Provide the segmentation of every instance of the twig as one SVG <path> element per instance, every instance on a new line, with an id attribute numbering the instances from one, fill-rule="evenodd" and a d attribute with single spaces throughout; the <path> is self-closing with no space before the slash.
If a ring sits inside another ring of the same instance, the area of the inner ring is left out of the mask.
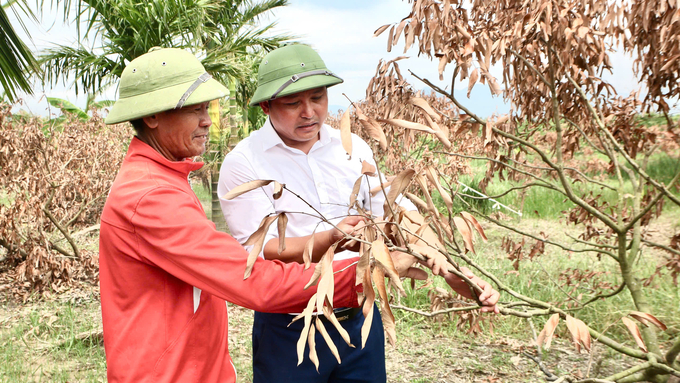
<path id="1" fill-rule="evenodd" d="M 415 313 L 427 317 L 434 317 L 438 315 L 450 313 L 452 312 L 471 311 L 479 309 L 483 306 L 476 306 L 456 307 L 432 312 L 428 312 L 415 309 L 404 306 L 390 304 L 391 309 L 400 309 L 405 311 Z"/>
<path id="2" fill-rule="evenodd" d="M 535 357 L 532 355 L 526 352 L 522 352 L 522 355 L 535 362 L 543 373 L 546 375 L 546 380 L 551 381 L 549 382 L 554 382 L 558 380 L 558 377 L 548 370 L 542 362 L 540 358 Z"/>
<path id="3" fill-rule="evenodd" d="M 544 239 L 528 233 L 522 231 L 510 226 L 503 224 L 503 223 L 488 216 L 475 211 L 478 214 L 487 220 L 497 225 L 524 236 L 558 247 L 564 250 L 576 253 L 583 252 L 594 252 L 598 253 L 605 254 L 612 258 L 618 262 L 618 257 L 612 253 L 604 250 L 596 249 L 575 249 L 567 247 L 559 243 Z"/>

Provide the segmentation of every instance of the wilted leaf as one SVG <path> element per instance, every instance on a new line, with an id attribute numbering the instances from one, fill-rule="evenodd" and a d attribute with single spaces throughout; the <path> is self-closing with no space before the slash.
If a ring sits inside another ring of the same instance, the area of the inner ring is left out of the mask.
<path id="1" fill-rule="evenodd" d="M 379 121 L 403 128 L 427 132 L 433 134 L 436 132 L 428 126 L 422 124 L 401 119 L 379 119 Z"/>
<path id="2" fill-rule="evenodd" d="M 231 190 L 222 197 L 225 199 L 230 200 L 240 195 L 261 187 L 265 186 L 272 182 L 277 182 L 273 180 L 253 180 L 240 185 Z"/>
<path id="3" fill-rule="evenodd" d="M 304 326 L 297 343 L 298 366 L 301 364 L 304 358 L 304 351 L 307 338 L 314 308 L 314 304 L 316 300 L 316 293 L 310 299 L 307 306 L 300 315 L 297 316 L 293 321 L 297 320 L 301 317 L 304 317 Z"/>
<path id="4" fill-rule="evenodd" d="M 559 322 L 559 314 L 555 313 L 549 319 L 540 333 L 537 339 L 537 344 L 539 348 L 545 343 L 544 349 L 549 349 L 550 347 L 554 332 Z"/>
<path id="5" fill-rule="evenodd" d="M 350 196 L 349 205 L 349 209 L 353 209 L 352 208 L 355 204 L 359 193 L 362 181 L 363 176 L 359 176 L 355 182 Z"/>
<path id="6" fill-rule="evenodd" d="M 373 177 L 377 175 L 375 166 L 366 161 L 362 161 L 362 168 L 361 172 L 363 175 L 367 175 Z"/>
<path id="7" fill-rule="evenodd" d="M 650 322 L 663 331 L 667 331 L 667 326 L 651 314 L 646 313 L 637 311 L 632 311 L 629 315 L 643 324 L 647 326 Z"/>
<path id="8" fill-rule="evenodd" d="M 411 179 L 416 172 L 412 169 L 406 169 L 399 173 L 393 181 L 387 196 L 387 203 L 391 206 L 393 205 L 398 195 L 402 193 L 406 189 L 410 183 Z"/>
<path id="9" fill-rule="evenodd" d="M 483 229 L 479 223 L 474 216 L 467 212 L 463 211 L 461 214 L 475 229 L 482 237 L 484 241 L 488 240 Z"/>
<path id="10" fill-rule="evenodd" d="M 374 284 L 379 293 L 381 304 L 381 309 L 384 328 L 389 342 L 392 346 L 396 346 L 396 331 L 395 320 L 388 302 L 388 298 L 385 286 L 384 275 L 381 269 L 375 268 L 372 274 Z"/>
<path id="11" fill-rule="evenodd" d="M 382 150 L 387 150 L 387 140 L 383 130 L 377 122 L 371 118 L 364 115 L 360 108 L 355 107 L 360 122 L 370 137 L 378 141 Z"/>
<path id="12" fill-rule="evenodd" d="M 377 37 L 381 34 L 388 28 L 389 28 L 391 24 L 387 24 L 378 28 L 374 33 L 373 37 Z"/>
<path id="13" fill-rule="evenodd" d="M 271 215 L 265 217 L 261 222 L 260 226 L 256 232 L 252 234 L 244 244 L 244 246 L 254 245 L 251 250 L 247 259 L 246 267 L 244 275 L 244 280 L 248 278 L 251 274 L 253 266 L 263 248 L 266 234 L 273 221 L 277 219 L 278 215 Z"/>
<path id="14" fill-rule="evenodd" d="M 369 335 L 372 324 L 372 320 L 375 303 L 375 292 L 371 280 L 371 272 L 367 269 L 363 277 L 363 287 L 365 298 L 362 311 L 365 318 L 364 322 L 361 329 L 362 343 L 362 349 L 364 348 L 367 339 Z"/>
<path id="15" fill-rule="evenodd" d="M 285 235 L 288 219 L 285 213 L 279 213 L 278 219 L 277 226 L 278 224 L 277 230 L 278 228 L 279 242 L 278 252 L 279 256 L 286 248 L 285 241 Z"/>
<path id="16" fill-rule="evenodd" d="M 479 72 L 477 68 L 475 68 L 470 75 L 470 79 L 469 79 L 467 95 L 468 99 L 470 97 L 471 91 L 479 78 Z"/>
<path id="17" fill-rule="evenodd" d="M 335 357 L 339 365 L 341 362 L 341 358 L 340 358 L 338 350 L 329 334 L 328 333 L 322 320 L 318 319 L 315 322 L 317 329 L 322 336 L 326 342 L 331 352 Z"/>
<path id="18" fill-rule="evenodd" d="M 440 117 L 439 115 L 431 106 L 426 100 L 420 97 L 411 97 L 409 101 L 411 104 L 421 109 L 436 121 L 440 121 Z"/>
<path id="19" fill-rule="evenodd" d="M 406 197 L 419 208 L 423 210 L 428 210 L 427 204 L 421 199 L 415 195 L 411 193 L 408 192 L 403 194 Z"/>
<path id="20" fill-rule="evenodd" d="M 456 228 L 462 236 L 465 246 L 468 251 L 475 252 L 474 250 L 472 234 L 471 230 L 466 220 L 461 217 L 455 216 L 453 219 Z"/>
<path id="21" fill-rule="evenodd" d="M 309 268 L 310 267 L 313 254 L 314 244 L 315 228 L 310 238 L 305 245 L 303 252 L 303 258 L 304 266 L 305 270 Z"/>
<path id="22" fill-rule="evenodd" d="M 337 319 L 333 311 L 331 303 L 327 299 L 326 301 L 327 305 L 324 306 L 323 311 L 324 316 L 332 323 L 338 332 L 346 343 L 348 345 L 353 348 L 355 347 L 351 342 L 348 332 L 344 329 Z"/>
<path id="23" fill-rule="evenodd" d="M 273 197 L 276 201 L 277 200 L 281 197 L 283 190 L 283 185 L 275 181 L 274 186 Z"/>
<path id="24" fill-rule="evenodd" d="M 319 361 L 318 356 L 316 351 L 315 338 L 315 326 L 310 326 L 308 334 L 309 357 L 311 361 L 315 366 L 318 374 Z M 318 317 L 315 322 L 319 321 Z"/>
<path id="25" fill-rule="evenodd" d="M 431 165 L 425 168 L 425 173 L 430 182 L 434 185 L 440 194 L 446 205 L 449 212 L 452 212 L 453 206 L 453 202 L 449 194 L 442 186 L 439 181 L 439 178 L 435 170 Z"/>
<path id="26" fill-rule="evenodd" d="M 311 286 L 316 284 L 318 282 L 321 275 L 322 269 L 322 264 L 320 263 L 316 263 L 314 272 L 312 276 L 304 288 L 305 290 Z"/>
<path id="27" fill-rule="evenodd" d="M 566 322 L 568 329 L 571 333 L 573 342 L 578 352 L 580 353 L 581 345 L 588 351 L 590 351 L 591 345 L 591 338 L 589 332 L 585 323 L 580 320 L 567 315 L 566 318 Z"/>
<path id="28" fill-rule="evenodd" d="M 329 248 L 320 261 L 321 267 L 321 276 L 317 288 L 317 305 L 316 309 L 318 313 L 323 311 L 323 305 L 326 299 L 332 304 L 334 291 L 334 273 L 332 265 L 335 250 L 337 243 Z"/>
<path id="29" fill-rule="evenodd" d="M 340 121 L 340 127 L 341 139 L 342 145 L 351 160 L 352 152 L 351 124 L 350 121 L 350 110 L 348 107 L 343 114 Z"/>
<path id="30" fill-rule="evenodd" d="M 645 352 L 649 352 L 642 338 L 641 334 L 637 325 L 631 320 L 626 317 L 623 317 L 622 320 L 624 324 L 627 328 L 641 350 Z"/>
<path id="31" fill-rule="evenodd" d="M 385 245 L 383 237 L 381 236 L 374 241 L 371 246 L 371 252 L 375 260 L 394 284 L 402 295 L 406 297 L 406 293 L 403 287 L 398 272 L 395 267 L 387 246 Z"/>
<path id="32" fill-rule="evenodd" d="M 355 285 L 359 285 L 364 279 L 364 274 L 369 270 L 370 260 L 370 250 L 366 250 L 368 251 L 363 252 L 357 264 L 356 269 L 356 278 Z"/>

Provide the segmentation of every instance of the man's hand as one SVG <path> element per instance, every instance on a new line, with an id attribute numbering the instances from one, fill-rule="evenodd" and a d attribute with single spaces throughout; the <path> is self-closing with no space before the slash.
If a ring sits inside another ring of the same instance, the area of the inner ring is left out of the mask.
<path id="1" fill-rule="evenodd" d="M 461 267 L 460 269 L 462 273 L 474 283 L 478 285 L 483 291 L 478 297 L 479 301 L 482 305 L 481 312 L 493 312 L 498 314 L 499 310 L 496 304 L 498 302 L 500 295 L 489 283 L 477 277 L 467 268 Z M 448 273 L 444 278 L 451 288 L 463 296 L 470 299 L 475 299 L 474 294 L 466 283 L 459 277 L 452 273 Z"/>
<path id="2" fill-rule="evenodd" d="M 421 264 L 431 269 L 434 275 L 439 275 L 446 278 L 449 274 L 448 267 L 451 265 L 448 261 L 447 257 L 438 251 L 431 251 L 426 254 L 422 254 L 426 257 L 426 261 L 417 261 Z"/>
<path id="3" fill-rule="evenodd" d="M 349 240 L 343 240 L 345 236 L 342 232 L 352 235 L 356 234 L 356 230 L 364 226 L 366 219 L 361 216 L 347 216 L 341 221 L 331 231 L 332 241 L 335 242 L 342 240 L 336 249 L 336 252 L 344 250 L 359 251 L 360 244 L 357 242 L 352 246 L 343 246 Z"/>

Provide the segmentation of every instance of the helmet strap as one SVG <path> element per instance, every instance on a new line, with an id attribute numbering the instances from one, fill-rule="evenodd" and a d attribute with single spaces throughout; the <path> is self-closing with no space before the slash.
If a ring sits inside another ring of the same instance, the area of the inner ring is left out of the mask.
<path id="1" fill-rule="evenodd" d="M 278 88 L 276 92 L 274 92 L 270 98 L 270 100 L 275 99 L 278 95 L 280 93 L 291 84 L 296 82 L 300 79 L 316 75 L 323 75 L 335 77 L 342 80 L 340 77 L 331 72 L 327 70 L 316 70 L 298 74 L 294 75 L 282 85 Z"/>
<path id="2" fill-rule="evenodd" d="M 213 77 L 208 73 L 206 72 L 201 75 L 198 78 L 187 90 L 182 96 L 174 109 L 178 109 L 182 108 L 187 100 L 196 89 L 203 83 L 207 82 L 207 81 Z"/>

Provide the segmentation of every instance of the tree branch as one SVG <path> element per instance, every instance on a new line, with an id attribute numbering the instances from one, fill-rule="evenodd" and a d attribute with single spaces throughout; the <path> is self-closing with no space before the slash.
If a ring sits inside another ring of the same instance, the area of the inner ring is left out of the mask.
<path id="1" fill-rule="evenodd" d="M 69 243 L 73 250 L 74 254 L 70 254 L 63 249 L 59 247 L 55 242 L 51 244 L 56 250 L 65 255 L 69 257 L 81 258 L 77 245 L 68 232 L 58 221 L 54 216 L 49 209 L 49 205 L 50 206 L 55 193 L 55 188 L 53 185 L 51 190 L 50 195 L 42 210 L 45 214 L 50 220 L 64 236 Z"/>

